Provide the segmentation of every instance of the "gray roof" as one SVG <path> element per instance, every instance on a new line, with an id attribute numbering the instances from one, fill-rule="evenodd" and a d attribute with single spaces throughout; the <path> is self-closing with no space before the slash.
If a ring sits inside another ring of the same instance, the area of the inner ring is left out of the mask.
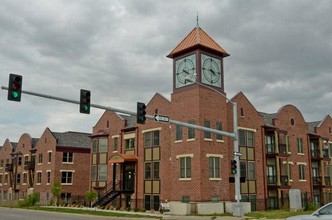
<path id="1" fill-rule="evenodd" d="M 264 125 L 267 126 L 274 127 L 273 123 L 272 122 L 273 118 L 275 118 L 277 113 L 273 113 L 271 114 L 269 113 L 259 112 L 261 116 L 262 114 L 264 121 Z"/>
<path id="2" fill-rule="evenodd" d="M 125 119 L 126 120 L 126 124 L 125 128 L 129 128 L 136 127 L 137 125 L 136 120 L 136 116 L 121 115 L 121 117 Z"/>
<path id="3" fill-rule="evenodd" d="M 90 148 L 90 145 L 91 139 L 88 137 L 92 134 L 88 133 L 84 133 L 68 131 L 69 132 L 62 132 L 64 133 L 56 132 L 52 132 L 52 133 L 57 140 L 57 146 L 68 147 L 86 148 Z"/>
<path id="4" fill-rule="evenodd" d="M 307 122 L 307 124 L 309 128 L 309 132 L 313 134 L 315 133 L 315 127 L 317 127 L 319 125 L 320 121 L 315 121 L 317 122 Z"/>

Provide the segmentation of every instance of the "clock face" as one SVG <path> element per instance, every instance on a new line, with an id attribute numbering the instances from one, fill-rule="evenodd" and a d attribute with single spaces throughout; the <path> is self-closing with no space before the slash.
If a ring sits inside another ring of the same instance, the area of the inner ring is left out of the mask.
<path id="1" fill-rule="evenodd" d="M 221 66 L 221 60 L 204 54 L 201 54 L 201 79 L 202 83 L 219 87 L 221 87 L 222 83 L 222 79 Z"/>
<path id="2" fill-rule="evenodd" d="M 176 80 L 175 78 L 176 88 L 184 87 L 183 86 L 189 85 L 195 82 L 196 80 L 196 54 L 192 54 L 192 55 L 187 56 L 176 61 L 176 65 L 175 70 L 176 70 L 175 74 Z"/>

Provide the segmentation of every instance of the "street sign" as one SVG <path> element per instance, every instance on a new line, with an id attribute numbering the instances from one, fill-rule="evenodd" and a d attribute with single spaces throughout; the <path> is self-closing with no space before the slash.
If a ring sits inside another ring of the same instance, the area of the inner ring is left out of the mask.
<path id="1" fill-rule="evenodd" d="M 169 116 L 156 114 L 154 116 L 154 120 L 160 122 L 164 122 L 168 123 L 169 121 Z"/>
<path id="2" fill-rule="evenodd" d="M 240 158 L 243 154 L 240 152 L 235 152 L 234 150 L 233 155 L 235 156 L 239 156 Z"/>

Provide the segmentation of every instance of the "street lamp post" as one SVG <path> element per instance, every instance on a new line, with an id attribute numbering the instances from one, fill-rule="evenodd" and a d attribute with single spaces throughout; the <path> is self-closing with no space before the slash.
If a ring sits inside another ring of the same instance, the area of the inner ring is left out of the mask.
<path id="1" fill-rule="evenodd" d="M 239 152 L 238 133 L 238 126 L 237 107 L 237 103 L 227 98 L 226 95 L 215 89 L 206 85 L 189 78 L 186 78 L 185 81 L 188 82 L 194 83 L 209 89 L 219 94 L 224 97 L 227 101 L 231 103 L 233 107 L 233 136 L 228 136 L 233 139 L 234 149 L 234 159 L 237 163 L 238 167 L 239 165 L 239 155 L 235 153 Z M 243 209 L 242 205 L 240 201 L 241 200 L 240 189 L 240 172 L 235 173 L 235 195 L 236 203 L 233 208 L 233 215 L 236 216 L 243 216 Z"/>

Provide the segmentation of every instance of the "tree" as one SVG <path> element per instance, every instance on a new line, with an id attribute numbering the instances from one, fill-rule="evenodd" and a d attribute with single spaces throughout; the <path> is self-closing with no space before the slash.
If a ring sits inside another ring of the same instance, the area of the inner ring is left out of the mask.
<path id="1" fill-rule="evenodd" d="M 59 198 L 62 191 L 61 183 L 60 182 L 58 178 L 57 177 L 54 181 L 51 191 L 53 195 L 53 196 L 55 199 L 54 204 L 57 205 L 58 205 Z"/>
<path id="2" fill-rule="evenodd" d="M 97 198 L 97 193 L 93 191 L 89 191 L 85 192 L 85 197 L 89 203 L 90 208 L 92 205 L 92 203 L 91 202 Z"/>

